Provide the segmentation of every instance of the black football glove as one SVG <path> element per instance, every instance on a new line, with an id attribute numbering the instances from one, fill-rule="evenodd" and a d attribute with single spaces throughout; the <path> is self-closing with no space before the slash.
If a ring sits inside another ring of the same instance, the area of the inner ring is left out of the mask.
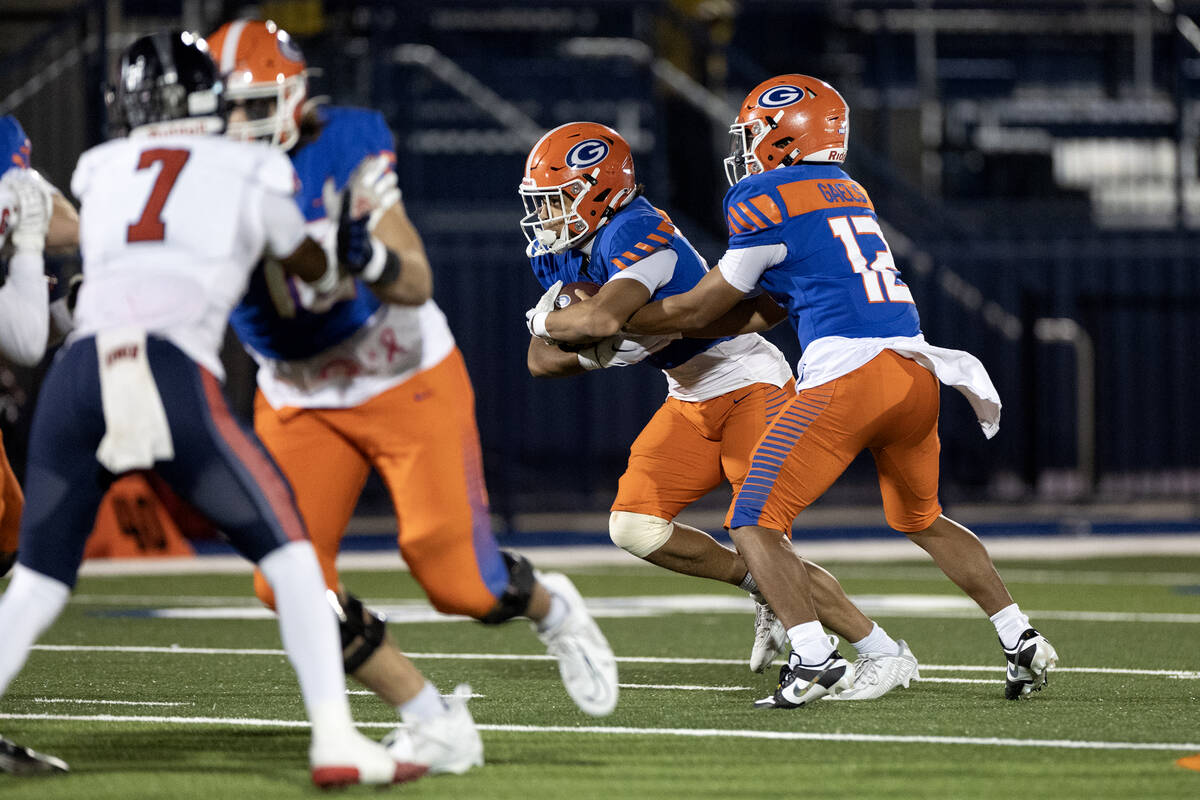
<path id="1" fill-rule="evenodd" d="M 400 273 L 400 260 L 394 253 L 371 234 L 369 223 L 371 217 L 365 216 L 356 219 L 351 216 L 351 199 L 347 191 L 342 199 L 337 239 L 337 253 L 339 262 L 351 274 L 369 284 L 385 284 L 393 282 Z"/>

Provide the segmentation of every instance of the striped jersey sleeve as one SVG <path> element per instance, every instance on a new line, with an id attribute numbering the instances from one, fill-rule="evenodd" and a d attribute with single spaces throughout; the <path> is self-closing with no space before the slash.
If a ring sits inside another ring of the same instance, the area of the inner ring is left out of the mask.
<path id="1" fill-rule="evenodd" d="M 611 274 L 629 267 L 658 250 L 670 247 L 676 234 L 676 228 L 670 219 L 664 212 L 654 209 L 658 215 L 642 215 L 629 224 L 622 225 L 606 243 L 606 257 L 609 263 L 605 265 Z"/>
<path id="2" fill-rule="evenodd" d="M 745 247 L 784 242 L 783 222 L 815 212 L 851 208 L 874 210 L 870 199 L 864 189 L 856 182 L 848 177 L 808 179 L 780 182 L 770 173 L 745 178 L 730 189 L 725 198 L 724 206 L 731 247 Z"/>

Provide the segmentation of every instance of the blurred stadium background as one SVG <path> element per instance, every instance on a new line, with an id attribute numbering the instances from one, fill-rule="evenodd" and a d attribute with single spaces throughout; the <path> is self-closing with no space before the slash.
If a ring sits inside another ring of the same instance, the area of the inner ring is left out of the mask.
<path id="1" fill-rule="evenodd" d="M 0 0 L 0 114 L 15 114 L 33 139 L 33 164 L 65 190 L 78 154 L 104 137 L 102 85 L 117 52 L 136 35 L 171 25 L 209 32 L 225 19 L 251 14 L 274 19 L 298 38 L 313 69 L 309 94 L 381 109 L 396 134 L 401 186 L 436 269 L 436 297 L 449 318 L 474 378 L 492 503 L 503 536 L 534 530 L 544 513 L 573 512 L 606 512 L 632 439 L 666 393 L 662 377 L 646 368 L 558 381 L 533 381 L 525 371 L 523 312 L 540 293 L 523 257 L 516 189 L 528 148 L 545 129 L 574 119 L 591 119 L 615 126 L 630 141 L 649 198 L 672 215 L 711 264 L 722 254 L 721 198 L 728 125 L 745 91 L 772 74 L 801 71 L 830 81 L 851 104 L 851 142 L 847 170 L 870 191 L 932 343 L 973 351 L 985 362 L 1006 404 L 1001 432 L 987 443 L 962 398 L 946 391 L 943 404 L 943 502 L 965 521 L 1023 524 L 1023 531 L 1194 530 L 1200 511 L 1200 427 L 1193 422 L 1200 392 L 1200 26 L 1200 3 L 1165 0 L 829 0 L 459 0 L 376 2 L 165 0 Z M 814 511 L 827 523 L 882 527 L 872 464 L 862 458 Z M 38 375 L 0 365 L 0 425 L 18 471 Z M 253 390 L 252 363 L 229 343 L 230 394 L 247 415 Z M 360 506 L 362 520 L 387 519 L 387 498 L 373 485 Z M 782 329 L 771 336 L 796 361 L 794 339 Z M 705 502 L 716 520 L 728 497 L 718 491 Z"/>

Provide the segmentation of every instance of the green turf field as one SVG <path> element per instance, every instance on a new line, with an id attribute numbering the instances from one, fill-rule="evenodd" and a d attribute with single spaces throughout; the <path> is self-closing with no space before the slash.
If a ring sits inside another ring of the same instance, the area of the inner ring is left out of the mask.
<path id="1" fill-rule="evenodd" d="M 411 797 L 516 798 L 751 798 L 775 796 L 926 798 L 1200 798 L 1200 773 L 1174 765 L 1177 759 L 1200 751 L 1200 557 L 1107 559 L 999 564 L 1017 599 L 1058 649 L 1062 661 L 1047 690 L 1015 703 L 1002 699 L 1002 657 L 991 626 L 980 613 L 959 606 L 957 591 L 927 563 L 829 565 L 854 597 L 897 638 L 906 638 L 922 662 L 922 680 L 873 702 L 829 703 L 792 711 L 755 711 L 750 702 L 774 689 L 774 675 L 755 676 L 746 668 L 753 613 L 737 590 L 641 566 L 567 569 L 594 609 L 618 656 L 623 689 L 617 712 L 599 721 L 576 711 L 527 624 L 490 629 L 468 622 L 396 621 L 390 630 L 444 693 L 467 681 L 477 695 L 469 704 L 484 737 L 487 765 L 464 776 L 439 776 L 389 790 Z M 74 599 L 0 702 L 0 733 L 69 761 L 70 776 L 39 779 L 0 778 L 2 798 L 291 798 L 320 794 L 308 781 L 303 708 L 273 620 L 260 618 L 245 575 L 82 578 Z M 362 572 L 344 576 L 352 589 L 399 620 L 428 618 L 418 589 L 406 573 Z M 381 737 L 394 722 L 394 713 L 375 698 L 355 694 L 350 702 L 367 733 Z M 375 796 L 378 790 L 357 788 L 344 794 Z M 171 608 L 179 618 L 147 613 Z"/>

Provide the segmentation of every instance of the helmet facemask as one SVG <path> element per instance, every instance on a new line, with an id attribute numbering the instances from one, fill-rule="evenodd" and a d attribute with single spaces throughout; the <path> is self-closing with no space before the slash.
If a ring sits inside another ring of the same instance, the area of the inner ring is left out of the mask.
<path id="1" fill-rule="evenodd" d="M 530 178 L 526 178 L 518 189 L 526 212 L 520 224 L 529 244 L 525 253 L 531 257 L 540 253 L 560 253 L 580 243 L 594 231 L 579 211 L 580 205 L 594 186 L 581 177 L 558 186 L 542 188 L 537 186 Z"/>
<path id="2" fill-rule="evenodd" d="M 296 120 L 307 93 L 305 74 L 301 74 L 279 79 L 274 83 L 254 83 L 238 85 L 238 76 L 236 72 L 229 76 L 228 99 L 232 110 L 242 112 L 244 119 L 231 119 L 227 128 L 227 135 L 238 139 L 263 141 L 279 147 L 286 151 L 291 149 L 299 139 L 299 126 Z"/>
<path id="3" fill-rule="evenodd" d="M 756 154 L 757 149 L 770 130 L 770 126 L 762 119 L 757 118 L 744 122 L 735 121 L 729 128 L 731 139 L 730 154 L 724 161 L 727 180 L 731 186 L 751 174 L 758 174 L 764 172 L 765 168 Z"/>

